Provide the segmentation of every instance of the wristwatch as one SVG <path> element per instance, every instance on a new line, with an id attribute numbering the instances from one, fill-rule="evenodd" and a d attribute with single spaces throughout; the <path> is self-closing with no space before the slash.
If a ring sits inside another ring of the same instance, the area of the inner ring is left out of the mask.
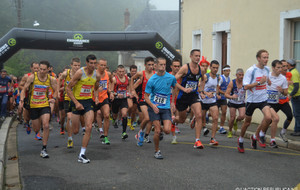
<path id="1" fill-rule="evenodd" d="M 258 81 L 257 84 L 260 85 L 262 84 Z"/>

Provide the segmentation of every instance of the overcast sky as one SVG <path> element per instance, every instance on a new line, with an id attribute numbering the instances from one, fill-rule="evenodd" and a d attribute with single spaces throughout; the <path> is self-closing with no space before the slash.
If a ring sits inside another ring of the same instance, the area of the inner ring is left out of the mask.
<path id="1" fill-rule="evenodd" d="M 178 10 L 179 4 L 179 0 L 150 0 L 150 4 L 152 4 L 156 6 L 158 10 Z"/>

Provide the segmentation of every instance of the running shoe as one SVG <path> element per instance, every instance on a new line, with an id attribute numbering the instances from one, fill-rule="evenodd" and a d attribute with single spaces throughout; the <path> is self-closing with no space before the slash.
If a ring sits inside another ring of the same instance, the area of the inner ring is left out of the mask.
<path id="1" fill-rule="evenodd" d="M 132 126 L 134 129 L 137 125 L 137 122 L 133 122 Z"/>
<path id="2" fill-rule="evenodd" d="M 68 140 L 67 144 L 67 148 L 73 148 L 73 140 Z"/>
<path id="3" fill-rule="evenodd" d="M 251 146 L 253 149 L 257 149 L 257 141 L 258 140 L 254 139 L 254 135 L 251 135 L 250 139 L 251 141 Z"/>
<path id="4" fill-rule="evenodd" d="M 195 118 L 194 116 L 190 124 L 191 129 L 193 129 L 195 126 Z"/>
<path id="5" fill-rule="evenodd" d="M 24 125 L 26 129 L 27 134 L 30 134 L 31 132 L 31 127 L 29 123 L 25 123 Z"/>
<path id="6" fill-rule="evenodd" d="M 226 134 L 228 132 L 222 127 L 221 127 L 218 132 L 221 134 Z"/>
<path id="7" fill-rule="evenodd" d="M 130 130 L 134 131 L 135 129 L 135 127 L 134 126 L 130 124 L 129 126 Z"/>
<path id="8" fill-rule="evenodd" d="M 129 128 L 132 124 L 131 123 L 131 118 L 128 117 L 127 120 L 127 125 Z"/>
<path id="9" fill-rule="evenodd" d="M 209 131 L 207 127 L 203 127 L 203 135 L 206 136 L 209 134 Z"/>
<path id="10" fill-rule="evenodd" d="M 211 138 L 209 145 L 214 146 L 218 146 L 218 141 L 217 141 L 213 138 L 212 140 Z"/>
<path id="11" fill-rule="evenodd" d="M 86 163 L 90 163 L 90 160 L 87 158 L 86 157 L 84 154 L 81 154 L 78 158 L 78 162 L 86 164 Z"/>
<path id="12" fill-rule="evenodd" d="M 64 135 L 65 133 L 64 129 L 62 128 L 61 127 L 60 134 L 60 135 Z"/>
<path id="13" fill-rule="evenodd" d="M 110 145 L 110 141 L 109 141 L 108 137 L 104 137 L 102 141 L 102 144 Z"/>
<path id="14" fill-rule="evenodd" d="M 233 125 L 234 132 L 235 131 L 237 131 L 238 125 L 237 124 L 237 120 L 235 118 Z"/>
<path id="15" fill-rule="evenodd" d="M 179 128 L 175 125 L 175 133 L 177 134 L 181 133 L 180 132 Z"/>
<path id="16" fill-rule="evenodd" d="M 114 128 L 118 128 L 118 121 L 114 120 L 113 119 L 113 124 Z"/>
<path id="17" fill-rule="evenodd" d="M 164 133 L 160 132 L 159 137 L 160 142 L 162 140 L 163 140 L 164 135 L 162 134 Z"/>
<path id="18" fill-rule="evenodd" d="M 145 143 L 152 143 L 152 141 L 150 139 L 149 135 L 145 137 L 144 140 Z"/>
<path id="19" fill-rule="evenodd" d="M 142 136 L 144 136 L 144 132 L 137 132 L 139 133 L 135 135 L 136 141 L 137 139 L 137 146 L 143 146 L 144 137 Z"/>
<path id="20" fill-rule="evenodd" d="M 278 146 L 274 140 L 270 142 L 270 147 L 273 148 L 278 148 Z"/>
<path id="21" fill-rule="evenodd" d="M 40 154 L 41 157 L 44 158 L 49 158 L 49 156 L 46 150 L 47 149 L 43 149 Z"/>
<path id="22" fill-rule="evenodd" d="M 199 140 L 195 142 L 194 147 L 195 148 L 199 149 L 203 149 L 204 147 L 200 140 Z"/>
<path id="23" fill-rule="evenodd" d="M 259 146 L 263 148 L 267 147 L 266 146 L 265 141 L 265 136 L 260 136 L 258 142 L 259 142 Z"/>
<path id="24" fill-rule="evenodd" d="M 232 137 L 232 133 L 233 132 L 229 131 L 227 136 L 228 138 L 232 138 L 233 136 Z"/>
<path id="25" fill-rule="evenodd" d="M 288 142 L 288 138 L 287 138 L 285 133 L 281 133 L 280 131 L 279 136 L 281 137 L 284 142 Z"/>
<path id="26" fill-rule="evenodd" d="M 239 142 L 239 137 L 238 139 L 238 147 L 237 147 L 239 152 L 242 153 L 244 153 L 244 149 L 243 142 Z"/>
<path id="27" fill-rule="evenodd" d="M 160 151 L 160 150 L 156 152 L 155 151 L 154 157 L 157 159 L 163 159 L 163 157 Z"/>
<path id="28" fill-rule="evenodd" d="M 128 138 L 128 136 L 126 132 L 123 132 L 121 136 L 124 141 L 126 138 Z"/>
<path id="29" fill-rule="evenodd" d="M 35 138 L 35 140 L 42 140 L 42 136 L 41 138 L 40 133 L 41 132 L 36 133 Z"/>
<path id="30" fill-rule="evenodd" d="M 173 136 L 172 139 L 171 144 L 177 144 L 178 143 L 177 140 L 176 136 Z"/>

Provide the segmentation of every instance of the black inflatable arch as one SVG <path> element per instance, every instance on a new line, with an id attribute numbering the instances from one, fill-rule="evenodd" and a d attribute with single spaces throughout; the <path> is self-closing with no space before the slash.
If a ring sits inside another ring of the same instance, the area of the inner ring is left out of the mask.
<path id="1" fill-rule="evenodd" d="M 171 46 L 156 32 L 129 32 L 109 31 L 105 32 L 91 31 L 67 31 L 45 30 L 18 28 L 13 28 L 4 36 L 0 40 L 0 68 L 3 68 L 3 63 L 21 49 L 59 50 L 80 51 L 88 50 L 103 51 L 123 51 L 146 50 L 150 52 L 156 57 L 165 57 L 167 60 L 167 70 L 171 69 L 170 68 L 171 61 L 176 58 L 181 59 L 181 55 Z"/>

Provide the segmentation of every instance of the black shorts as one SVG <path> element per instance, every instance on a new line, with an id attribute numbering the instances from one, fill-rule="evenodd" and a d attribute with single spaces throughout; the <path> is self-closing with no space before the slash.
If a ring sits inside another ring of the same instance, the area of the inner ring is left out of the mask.
<path id="1" fill-rule="evenodd" d="M 27 110 L 29 111 L 30 109 L 30 105 L 28 101 L 28 98 L 24 98 L 24 99 L 23 103 L 24 101 L 23 107 Z"/>
<path id="2" fill-rule="evenodd" d="M 216 101 L 215 103 L 205 104 L 201 102 L 202 110 L 209 110 L 209 108 L 217 105 Z"/>
<path id="3" fill-rule="evenodd" d="M 154 111 L 149 105 L 148 107 L 148 111 L 149 117 L 151 121 L 160 120 L 160 121 L 167 120 L 171 120 L 171 110 L 169 109 L 159 109 L 159 113 L 157 115 Z"/>
<path id="4" fill-rule="evenodd" d="M 30 118 L 31 120 L 35 120 L 37 119 L 44 114 L 49 114 L 49 116 L 51 111 L 50 107 L 44 107 L 42 108 L 30 108 Z"/>
<path id="5" fill-rule="evenodd" d="M 95 111 L 97 111 L 101 109 L 101 107 L 105 105 L 106 104 L 110 105 L 108 104 L 110 104 L 108 99 L 107 97 L 104 101 L 103 99 L 103 102 L 99 103 L 95 106 Z"/>
<path id="6" fill-rule="evenodd" d="M 238 109 L 244 107 L 245 107 L 245 103 L 240 104 L 236 104 L 229 102 L 228 101 L 228 105 L 227 103 L 228 107 Z"/>
<path id="7" fill-rule="evenodd" d="M 139 106 L 147 106 L 149 105 L 145 102 L 139 102 Z"/>
<path id="8" fill-rule="evenodd" d="M 64 110 L 64 101 L 59 101 L 59 110 Z"/>
<path id="9" fill-rule="evenodd" d="M 217 102 L 218 107 L 221 107 L 223 105 L 227 105 L 227 99 L 218 99 Z"/>
<path id="10" fill-rule="evenodd" d="M 112 103 L 112 113 L 117 114 L 119 110 L 120 109 L 124 108 L 128 108 L 128 105 L 127 98 L 122 98 L 124 99 L 114 99 L 114 101 Z"/>
<path id="11" fill-rule="evenodd" d="M 176 109 L 179 111 L 183 111 L 187 109 L 189 106 L 190 108 L 192 104 L 196 103 L 201 102 L 199 97 L 198 94 L 194 93 L 190 94 L 186 95 L 188 96 L 184 96 L 179 99 L 177 99 L 176 105 Z"/>
<path id="12" fill-rule="evenodd" d="M 255 111 L 256 108 L 259 108 L 261 111 L 265 106 L 269 106 L 270 105 L 266 102 L 268 101 L 263 101 L 265 102 L 253 103 L 247 102 L 246 105 L 246 116 L 252 116 L 254 111 Z"/>
<path id="13" fill-rule="evenodd" d="M 71 103 L 72 102 L 68 100 L 64 100 L 64 107 L 65 113 L 67 113 L 72 112 Z"/>
<path id="14" fill-rule="evenodd" d="M 91 110 L 94 110 L 94 101 L 92 99 L 88 99 L 86 100 L 78 100 L 78 102 L 82 104 L 84 108 L 83 110 L 76 110 L 75 104 L 72 102 L 71 101 L 72 113 L 78 115 L 83 115 L 87 112 Z"/>

